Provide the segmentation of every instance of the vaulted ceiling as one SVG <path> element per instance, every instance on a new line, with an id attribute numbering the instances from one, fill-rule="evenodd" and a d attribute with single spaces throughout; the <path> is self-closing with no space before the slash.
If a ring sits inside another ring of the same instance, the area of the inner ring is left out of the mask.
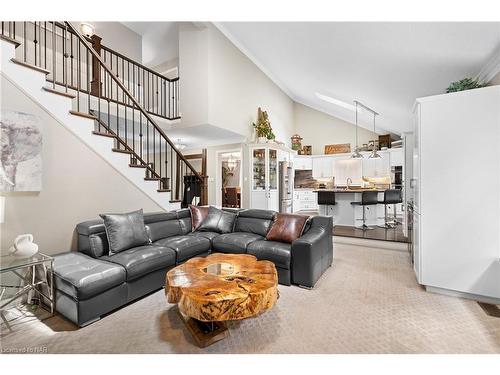
<path id="1" fill-rule="evenodd" d="M 357 99 L 380 113 L 376 126 L 397 134 L 411 129 L 411 112 L 414 101 L 419 97 L 444 93 L 449 83 L 469 76 L 476 76 L 486 64 L 498 55 L 500 46 L 500 23 L 377 23 L 373 22 L 355 23 L 331 22 L 327 23 L 285 22 L 224 22 L 215 24 L 224 34 L 296 101 L 351 122 L 354 122 L 354 113 L 351 108 L 323 100 L 326 96 L 350 104 Z M 364 127 L 371 127 L 370 117 L 364 115 Z"/>

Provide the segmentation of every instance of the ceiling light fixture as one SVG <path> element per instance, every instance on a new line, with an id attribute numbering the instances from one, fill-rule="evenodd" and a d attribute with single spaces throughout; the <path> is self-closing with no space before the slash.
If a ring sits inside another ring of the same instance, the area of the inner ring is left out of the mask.
<path id="1" fill-rule="evenodd" d="M 80 25 L 80 30 L 82 34 L 88 37 L 91 37 L 95 32 L 95 27 L 93 24 L 86 22 L 81 22 Z"/>
<path id="2" fill-rule="evenodd" d="M 377 147 L 374 140 L 373 145 L 372 152 L 369 156 L 369 159 L 380 159 L 381 157 L 379 153 L 378 155 L 377 148 Z M 375 124 L 377 112 L 373 112 L 373 131 L 376 135 L 375 130 Z"/>
<path id="3" fill-rule="evenodd" d="M 238 162 L 238 161 L 234 156 L 233 154 L 230 154 L 228 159 L 227 162 L 227 166 L 230 171 L 234 171 L 236 169 Z"/>
<path id="4" fill-rule="evenodd" d="M 186 144 L 181 143 L 181 139 L 180 138 L 176 140 L 178 141 L 174 143 L 174 146 L 180 151 L 181 151 L 187 147 Z"/>
<path id="5" fill-rule="evenodd" d="M 363 157 L 363 155 L 359 152 L 358 141 L 358 102 L 356 101 L 354 101 L 355 105 L 355 118 L 356 138 L 356 145 L 354 153 L 351 156 L 351 158 L 356 159 L 362 159 Z"/>

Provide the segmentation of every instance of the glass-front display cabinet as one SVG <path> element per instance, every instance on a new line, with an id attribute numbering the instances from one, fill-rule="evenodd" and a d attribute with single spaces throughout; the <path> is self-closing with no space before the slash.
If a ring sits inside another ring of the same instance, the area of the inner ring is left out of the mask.
<path id="1" fill-rule="evenodd" d="M 279 183 L 279 166 L 280 161 L 290 161 L 293 157 L 294 152 L 286 147 L 281 145 L 271 144 L 254 144 L 249 147 L 249 151 L 251 172 L 251 177 L 250 207 L 260 209 L 278 210 L 279 206 L 278 195 Z"/>

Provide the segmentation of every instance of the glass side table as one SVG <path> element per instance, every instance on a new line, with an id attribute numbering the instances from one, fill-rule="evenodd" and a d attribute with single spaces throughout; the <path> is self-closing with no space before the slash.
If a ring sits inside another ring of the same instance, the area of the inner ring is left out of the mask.
<path id="1" fill-rule="evenodd" d="M 54 314 L 54 306 L 53 263 L 53 258 L 42 253 L 38 253 L 31 257 L 22 259 L 9 256 L 0 256 L 0 315 L 7 328 L 12 331 L 11 327 L 4 313 L 9 305 L 23 296 L 27 295 L 31 291 L 40 298 L 40 306 L 46 305 L 50 313 Z M 4 283 L 5 274 L 9 273 L 14 275 L 16 279 L 22 281 L 18 284 L 12 282 L 8 283 Z M 18 289 L 15 294 L 4 298 L 5 292 L 9 288 Z"/>

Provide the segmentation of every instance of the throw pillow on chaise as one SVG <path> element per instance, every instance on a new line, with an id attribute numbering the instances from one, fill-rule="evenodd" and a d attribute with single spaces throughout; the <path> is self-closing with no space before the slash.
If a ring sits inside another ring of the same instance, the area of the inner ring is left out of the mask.
<path id="1" fill-rule="evenodd" d="M 104 221 L 105 230 L 109 245 L 109 254 L 110 256 L 114 254 L 131 248 L 148 244 L 149 240 L 145 227 L 143 213 L 143 209 L 123 214 L 101 214 L 99 215 Z"/>

